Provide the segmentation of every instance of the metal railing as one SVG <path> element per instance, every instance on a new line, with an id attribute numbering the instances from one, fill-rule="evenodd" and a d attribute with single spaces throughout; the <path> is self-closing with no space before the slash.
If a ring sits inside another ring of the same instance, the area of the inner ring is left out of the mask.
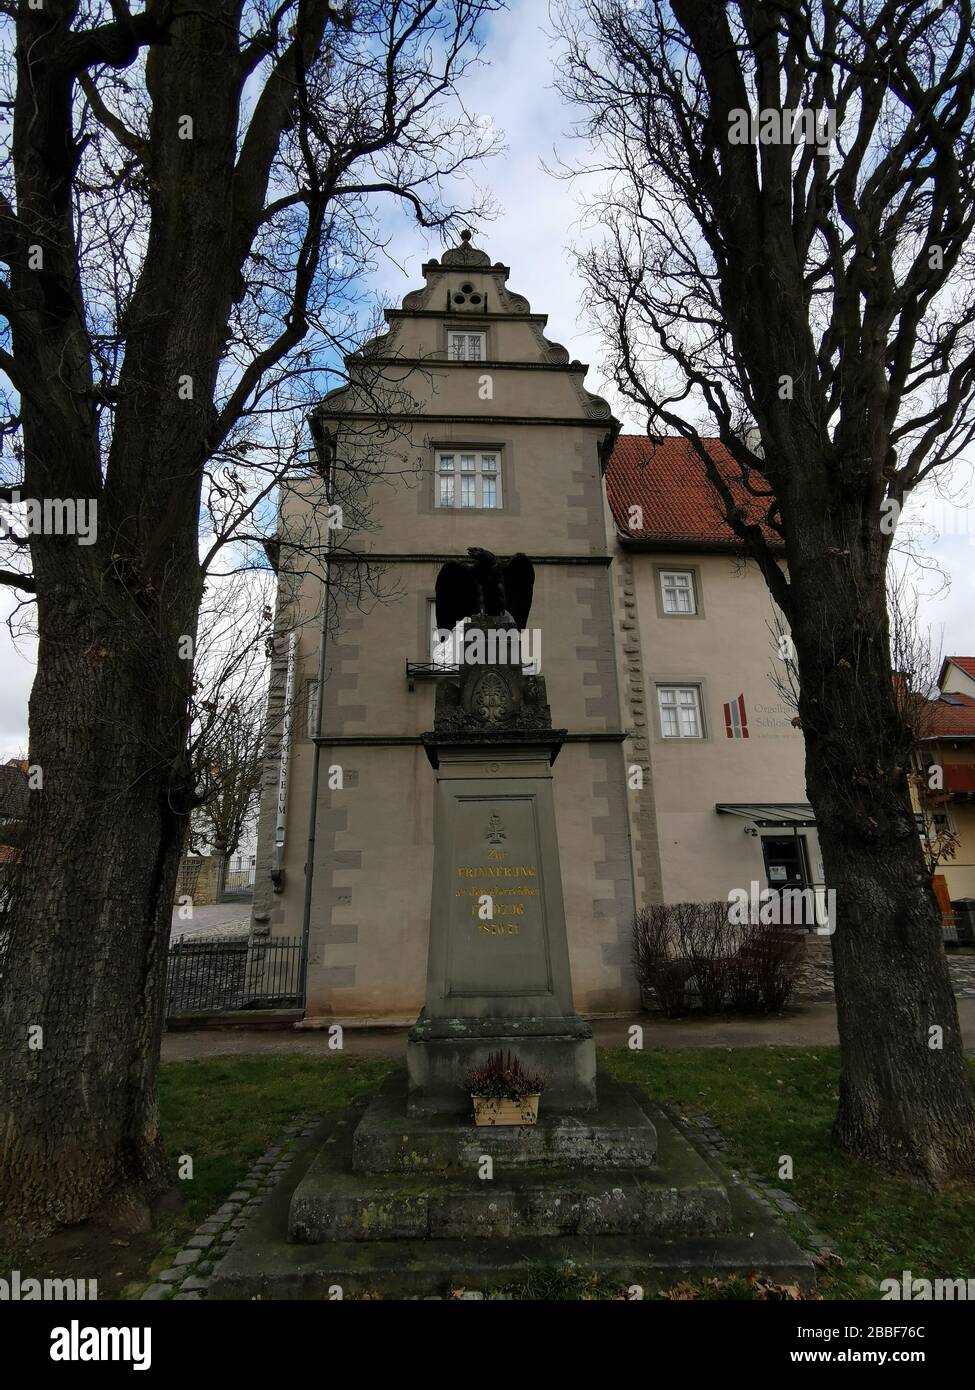
<path id="1" fill-rule="evenodd" d="M 253 887 L 252 877 L 253 871 L 249 866 L 239 869 L 226 869 L 223 877 L 222 892 L 228 894 L 238 894 L 242 895 L 251 894 Z"/>
<path id="2" fill-rule="evenodd" d="M 166 1015 L 170 1017 L 192 1013 L 227 1013 L 252 1009 L 293 1008 L 301 1004 L 301 937 L 277 937 L 203 941 L 182 939 L 171 944 L 168 956 Z"/>

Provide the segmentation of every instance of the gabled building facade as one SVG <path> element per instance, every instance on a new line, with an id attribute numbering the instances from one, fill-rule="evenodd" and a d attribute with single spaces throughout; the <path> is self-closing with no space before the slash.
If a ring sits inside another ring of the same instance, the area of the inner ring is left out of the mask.
<path id="1" fill-rule="evenodd" d="M 725 899 L 732 888 L 814 888 L 823 884 L 823 870 L 811 807 L 806 803 L 804 746 L 790 695 L 793 681 L 788 630 L 755 563 L 742 558 L 737 539 L 722 518 L 700 461 L 684 439 L 620 436 L 609 460 L 606 483 L 616 530 L 614 560 L 622 668 L 629 697 L 628 725 L 632 758 L 649 766 L 653 805 L 634 803 L 634 827 L 654 816 L 660 891 L 664 902 Z M 708 440 L 709 455 L 721 465 L 743 508 L 756 505 L 733 485 L 735 470 L 717 440 Z"/>
<path id="2" fill-rule="evenodd" d="M 699 469 L 682 443 L 622 436 L 606 402 L 585 389 L 586 368 L 545 337 L 546 318 L 507 287 L 509 272 L 464 237 L 461 245 L 423 265 L 424 285 L 386 315 L 389 331 L 349 362 L 349 385 L 325 398 L 311 422 L 321 469 L 342 509 L 342 534 L 330 560 L 329 634 L 320 638 L 321 580 L 282 573 L 272 702 L 285 716 L 283 740 L 270 749 L 262 806 L 254 900 L 254 930 L 306 941 L 305 1019 L 309 1024 L 413 1021 L 423 1001 L 432 875 L 434 780 L 420 738 L 432 726 L 435 683 L 450 676 L 461 636 L 435 633 L 434 586 L 440 566 L 475 546 L 506 556 L 524 551 L 536 567 L 530 630 L 556 725 L 569 731 L 555 769 L 554 791 L 576 1009 L 591 1015 L 628 1011 L 639 1002 L 630 948 L 634 911 L 644 903 L 726 897 L 731 889 L 822 881 L 815 830 L 805 799 L 802 740 L 774 680 L 778 625 L 764 582 L 718 517 Z M 340 576 L 363 556 L 381 580 L 383 600 L 356 603 Z M 281 519 L 284 556 L 289 529 L 304 526 L 300 503 Z"/>

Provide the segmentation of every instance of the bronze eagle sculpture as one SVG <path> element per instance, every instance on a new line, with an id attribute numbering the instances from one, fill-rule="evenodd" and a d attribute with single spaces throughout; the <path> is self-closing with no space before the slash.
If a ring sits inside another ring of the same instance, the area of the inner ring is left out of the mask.
<path id="1" fill-rule="evenodd" d="M 468 547 L 473 564 L 452 560 L 445 563 L 438 574 L 435 587 L 437 628 L 451 631 L 461 619 L 481 614 L 498 618 L 508 613 L 519 630 L 527 626 L 532 600 L 535 568 L 525 554 L 519 552 L 502 564 L 492 552 L 476 547 Z"/>

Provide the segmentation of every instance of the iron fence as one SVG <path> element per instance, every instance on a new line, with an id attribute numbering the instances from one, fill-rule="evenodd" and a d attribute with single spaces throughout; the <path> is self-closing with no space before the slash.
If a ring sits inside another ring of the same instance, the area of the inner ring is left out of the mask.
<path id="1" fill-rule="evenodd" d="M 224 874 L 222 888 L 223 893 L 230 894 L 249 895 L 252 891 L 253 885 L 251 879 L 252 870 L 248 867 L 238 869 L 227 869 Z"/>
<path id="2" fill-rule="evenodd" d="M 167 980 L 167 1016 L 209 1012 L 231 1012 L 250 1009 L 290 1008 L 301 1004 L 301 937 L 240 938 L 205 941 L 181 939 L 169 948 Z"/>

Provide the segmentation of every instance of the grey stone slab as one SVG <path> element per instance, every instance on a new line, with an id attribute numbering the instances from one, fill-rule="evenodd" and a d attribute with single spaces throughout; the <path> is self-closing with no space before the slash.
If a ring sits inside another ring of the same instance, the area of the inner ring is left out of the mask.
<path id="1" fill-rule="evenodd" d="M 194 1263 L 200 1258 L 201 1252 L 198 1248 L 196 1249 L 185 1249 L 178 1253 L 173 1259 L 173 1267 L 187 1266 Z"/>
<path id="2" fill-rule="evenodd" d="M 596 1106 L 596 1055 L 592 1037 L 513 1026 L 510 1019 L 499 1025 L 493 1020 L 488 1035 L 481 1026 L 464 1024 L 453 1037 L 418 1037 L 418 1028 L 412 1029 L 407 1045 L 407 1066 L 410 1086 L 409 1113 L 455 1113 L 469 1101 L 461 1082 L 473 1068 L 483 1066 L 492 1052 L 515 1053 L 525 1068 L 544 1077 L 546 1098 L 561 1107 L 592 1111 Z"/>
<path id="3" fill-rule="evenodd" d="M 147 1288 L 140 1297 L 140 1301 L 157 1301 L 167 1298 L 171 1292 L 170 1286 L 162 1283 L 156 1283 Z"/>
<path id="4" fill-rule="evenodd" d="M 210 1279 L 194 1276 L 189 1277 L 183 1284 L 181 1291 L 185 1293 L 206 1291 L 210 1285 Z"/>
<path id="5" fill-rule="evenodd" d="M 205 1250 L 214 1243 L 214 1234 L 196 1234 L 187 1241 L 187 1246 L 191 1249 Z"/>
<path id="6" fill-rule="evenodd" d="M 466 1123 L 444 1112 L 418 1116 L 407 1114 L 407 1086 L 401 1072 L 391 1075 L 373 1104 L 368 1107 L 353 1132 L 352 1165 L 358 1172 L 445 1173 L 474 1173 L 484 1155 L 492 1157 L 498 1171 L 540 1164 L 646 1170 L 653 1166 L 657 1154 L 655 1129 L 631 1092 L 601 1071 L 598 1076 L 599 1107 L 594 1111 L 558 1111 L 543 1091 L 537 1125 L 513 1127 L 476 1127 L 469 1112 Z"/>
<path id="7" fill-rule="evenodd" d="M 156 1279 L 166 1284 L 171 1284 L 177 1282 L 183 1278 L 186 1272 L 185 1266 L 181 1268 L 169 1268 L 157 1274 Z"/>
<path id="8" fill-rule="evenodd" d="M 643 1171 L 559 1164 L 550 1158 L 534 1166 L 498 1163 L 491 1180 L 480 1177 L 477 1162 L 450 1173 L 363 1173 L 352 1171 L 349 1139 L 344 1134 L 335 1146 L 324 1144 L 294 1193 L 288 1220 L 291 1239 L 309 1244 L 324 1241 L 403 1239 L 458 1239 L 490 1237 L 634 1234 L 674 1235 L 689 1231 L 717 1231 L 729 1223 L 726 1189 L 694 1149 L 681 1136 L 671 1132 L 659 1169 L 649 1165 Z"/>

